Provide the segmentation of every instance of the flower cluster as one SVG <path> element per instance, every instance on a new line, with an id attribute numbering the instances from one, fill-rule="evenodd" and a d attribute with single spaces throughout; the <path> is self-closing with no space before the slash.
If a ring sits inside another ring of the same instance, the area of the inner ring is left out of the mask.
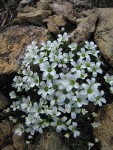
<path id="1" fill-rule="evenodd" d="M 48 41 L 43 43 L 39 48 L 34 40 L 27 48 L 24 59 L 22 63 L 22 68 L 19 76 L 15 76 L 14 81 L 12 86 L 17 90 L 18 95 L 14 91 L 10 92 L 10 97 L 14 100 L 10 107 L 12 111 L 20 111 L 24 113 L 24 117 L 25 123 L 25 127 L 21 125 L 16 131 L 20 136 L 24 132 L 28 133 L 31 138 L 36 132 L 43 133 L 44 128 L 50 126 L 55 127 L 57 132 L 64 130 L 67 136 L 69 136 L 71 132 L 75 138 L 80 135 L 80 133 L 77 128 L 77 124 L 76 119 L 79 113 L 83 113 L 83 115 L 88 112 L 82 107 L 91 103 L 101 106 L 103 102 L 106 103 L 104 96 L 104 91 L 100 89 L 101 85 L 97 80 L 98 74 L 102 74 L 103 72 L 101 68 L 102 63 L 100 60 L 99 52 L 96 48 L 98 47 L 92 42 L 86 41 L 83 47 L 79 49 L 76 43 L 70 43 L 69 37 L 66 32 L 62 34 L 59 34 L 57 40 L 53 41 Z M 21 92 L 26 94 L 21 97 L 19 96 Z M 32 94 L 27 95 L 27 92 Z M 34 99 L 34 94 L 36 96 Z"/>
<path id="2" fill-rule="evenodd" d="M 113 75 L 106 74 L 104 77 L 105 81 L 110 85 L 110 90 L 113 95 Z"/>

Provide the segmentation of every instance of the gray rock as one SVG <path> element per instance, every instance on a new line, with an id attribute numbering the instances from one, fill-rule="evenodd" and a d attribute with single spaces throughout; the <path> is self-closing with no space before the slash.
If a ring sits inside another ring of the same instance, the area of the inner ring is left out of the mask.
<path id="1" fill-rule="evenodd" d="M 0 110 L 2 110 L 8 107 L 9 105 L 9 99 L 6 97 L 1 93 L 0 94 Z"/>
<path id="2" fill-rule="evenodd" d="M 17 150 L 27 150 L 27 145 L 26 144 L 24 135 L 19 136 L 16 134 L 15 133 L 16 128 L 17 130 L 18 125 L 19 124 L 15 125 L 15 127 L 13 129 L 13 138 L 12 136 L 13 142 L 13 147 Z"/>
<path id="3" fill-rule="evenodd" d="M 99 9 L 100 13 L 97 26 L 96 25 L 96 30 L 94 36 L 95 41 L 101 52 L 108 63 L 113 67 L 113 8 L 103 8 Z"/>
<path id="4" fill-rule="evenodd" d="M 72 14 L 73 12 L 73 4 L 69 2 L 64 2 L 58 3 L 56 2 L 50 5 L 51 6 L 51 10 L 55 13 L 53 14 L 59 15 L 64 14 L 62 15 L 67 14 Z"/>
<path id="5" fill-rule="evenodd" d="M 7 120 L 3 120 L 0 124 L 0 146 L 1 148 L 4 144 L 5 146 L 7 142 L 8 142 L 11 135 L 12 129 L 13 127 L 11 123 Z"/>
<path id="6" fill-rule="evenodd" d="M 79 42 L 84 42 L 85 40 L 89 40 L 88 39 L 95 30 L 96 23 L 97 21 L 98 13 L 93 13 L 91 14 L 87 17 L 76 21 L 79 21 L 77 22 L 78 24 L 77 28 L 73 31 L 70 35 L 72 39 L 72 41 Z"/>
<path id="7" fill-rule="evenodd" d="M 106 106 L 102 106 L 99 111 L 98 113 L 98 117 L 95 120 L 95 122 L 99 122 L 100 124 L 101 125 L 97 128 L 94 128 L 93 131 L 94 136 L 95 134 L 95 138 L 99 139 L 99 140 L 101 143 L 101 150 L 113 150 L 113 104 L 107 104 Z"/>
<path id="8" fill-rule="evenodd" d="M 41 28 L 42 27 L 30 26 L 26 27 L 16 26 L 6 28 L 2 33 L 0 33 L 0 67 L 0 74 L 2 74 L 2 76 L 0 78 L 0 82 L 5 82 L 5 78 L 9 78 L 3 74 L 10 74 L 18 71 L 19 68 L 22 60 L 21 59 L 25 50 L 27 45 L 31 43 L 33 39 L 37 40 L 37 44 L 39 45 L 43 42 L 47 40 L 47 35 L 46 37 L 45 29 Z M 6 80 L 7 82 L 7 79 Z"/>
<path id="9" fill-rule="evenodd" d="M 51 15 L 51 11 L 47 10 L 35 10 L 37 11 L 33 11 L 24 13 L 18 13 L 17 16 L 16 21 L 15 19 L 14 23 L 19 23 L 17 22 L 22 23 L 31 23 L 32 24 L 41 26 L 42 25 L 42 21 L 50 15 Z"/>
<path id="10" fill-rule="evenodd" d="M 12 145 L 8 145 L 3 148 L 1 149 L 4 150 L 15 150 L 13 146 Z"/>
<path id="11" fill-rule="evenodd" d="M 30 148 L 29 146 L 29 150 L 70 150 L 69 147 L 64 144 L 61 139 L 61 136 L 57 133 L 51 130 L 47 132 L 46 132 L 41 135 L 40 140 L 38 137 L 36 140 L 34 144 L 34 146 L 33 144 Z"/>

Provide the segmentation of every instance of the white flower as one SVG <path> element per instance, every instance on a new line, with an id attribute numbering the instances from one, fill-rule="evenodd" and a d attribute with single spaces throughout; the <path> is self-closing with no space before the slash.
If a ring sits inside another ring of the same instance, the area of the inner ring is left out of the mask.
<path id="1" fill-rule="evenodd" d="M 26 66 L 26 67 L 32 62 L 33 58 L 31 54 L 30 53 L 26 53 L 24 60 L 23 62 L 22 60 L 22 64 Z"/>
<path id="2" fill-rule="evenodd" d="M 94 49 L 98 46 L 97 45 L 93 43 L 95 42 L 90 41 L 92 42 L 85 41 L 85 44 L 87 45 L 83 46 L 89 50 Z"/>
<path id="3" fill-rule="evenodd" d="M 102 103 L 106 103 L 106 99 L 104 97 L 104 91 L 100 91 L 99 93 L 98 91 L 98 94 L 95 100 L 94 104 L 97 105 L 102 106 Z"/>
<path id="4" fill-rule="evenodd" d="M 58 111 L 57 107 L 55 107 L 51 110 L 49 110 L 49 116 L 50 114 L 53 118 L 54 117 L 58 116 L 62 113 Z"/>
<path id="5" fill-rule="evenodd" d="M 87 68 L 88 71 L 92 72 L 92 68 L 96 65 L 95 64 L 93 61 L 92 63 L 90 57 L 87 57 L 86 60 L 82 60 L 82 62 L 83 68 Z"/>
<path id="6" fill-rule="evenodd" d="M 56 130 L 57 132 L 61 132 L 61 130 L 66 130 L 67 128 L 67 126 L 63 123 L 66 122 L 67 118 L 68 117 L 63 116 L 65 117 L 60 118 L 62 119 L 56 117 L 52 119 L 55 121 L 51 122 L 51 126 L 56 126 Z"/>
<path id="7" fill-rule="evenodd" d="M 59 98 L 58 102 L 64 102 L 66 98 L 67 99 L 71 99 L 74 94 L 73 92 L 67 92 L 67 90 L 65 89 L 60 90 L 56 91 L 56 96 L 59 96 Z"/>
<path id="8" fill-rule="evenodd" d="M 72 60 L 71 64 L 73 67 L 71 70 L 71 72 L 73 72 L 77 73 L 77 71 L 85 68 L 85 67 L 82 62 L 82 59 L 78 59 L 77 62 L 73 61 Z"/>
<path id="9" fill-rule="evenodd" d="M 59 98 L 59 97 L 55 95 L 57 94 L 52 94 L 54 95 L 47 95 L 47 100 L 49 100 L 51 105 L 54 106 L 57 102 Z"/>
<path id="10" fill-rule="evenodd" d="M 19 136 L 23 135 L 22 134 L 25 130 L 24 126 L 21 124 L 19 124 L 19 127 L 15 130 L 15 134 L 17 134 Z"/>
<path id="11" fill-rule="evenodd" d="M 84 71 L 86 70 L 81 69 L 83 70 L 78 70 L 77 73 L 77 77 L 81 79 L 85 79 L 88 75 L 89 74 Z"/>
<path id="12" fill-rule="evenodd" d="M 95 122 L 91 124 L 93 128 L 97 128 L 101 125 L 100 124 L 99 122 Z"/>
<path id="13" fill-rule="evenodd" d="M 16 93 L 13 91 L 9 93 L 11 99 L 15 99 L 16 97 Z"/>
<path id="14" fill-rule="evenodd" d="M 33 75 L 33 71 L 31 71 L 29 64 L 27 67 L 27 71 L 25 68 L 22 72 L 22 73 L 24 76 L 22 80 L 25 81 L 27 78 L 32 76 Z"/>
<path id="15" fill-rule="evenodd" d="M 35 118 L 38 118 L 39 114 L 44 114 L 44 111 L 41 107 L 37 102 L 34 102 L 33 106 L 30 108 L 30 112 L 33 113 Z"/>
<path id="16" fill-rule="evenodd" d="M 112 87 L 113 83 L 113 75 L 109 76 L 111 75 L 107 74 L 104 76 L 105 81 L 108 82 Z"/>
<path id="17" fill-rule="evenodd" d="M 13 122 L 13 123 L 17 123 L 17 119 L 12 116 L 9 116 L 9 120 Z"/>
<path id="18" fill-rule="evenodd" d="M 29 51 L 29 53 L 33 52 L 33 51 L 37 52 L 38 50 L 38 46 L 36 46 L 37 42 L 36 41 L 32 41 L 32 43 L 31 44 L 27 46 L 27 51 Z"/>
<path id="19" fill-rule="evenodd" d="M 49 74 L 53 75 L 52 76 L 56 75 L 55 67 L 57 66 L 57 63 L 55 62 L 51 64 L 47 61 L 45 63 L 44 61 L 41 65 L 40 63 L 40 70 L 43 71 L 43 77 L 45 77 Z"/>
<path id="20" fill-rule="evenodd" d="M 52 46 L 52 45 L 51 41 L 47 41 L 46 43 L 42 43 L 42 46 L 40 50 L 42 50 L 40 51 L 46 50 L 50 51 Z"/>
<path id="21" fill-rule="evenodd" d="M 80 135 L 80 132 L 76 130 L 77 124 L 76 122 L 72 122 L 72 125 L 68 125 L 70 126 L 68 127 L 73 133 L 75 138 Z"/>
<path id="22" fill-rule="evenodd" d="M 95 83 L 95 78 L 90 79 L 92 80 L 88 79 L 87 80 L 88 84 L 84 84 L 86 83 L 82 84 L 83 89 L 84 88 L 81 92 L 82 95 L 86 95 L 88 98 L 88 100 L 94 102 L 96 97 L 98 96 L 98 88 L 100 85 L 100 83 Z"/>
<path id="23" fill-rule="evenodd" d="M 60 42 L 65 42 L 69 40 L 69 37 L 65 31 L 63 35 L 59 34 L 58 36 L 58 40 L 57 38 L 58 42 L 62 43 Z"/>
<path id="24" fill-rule="evenodd" d="M 27 112 L 25 111 L 29 112 L 31 108 L 32 104 L 30 97 L 28 96 L 27 98 L 23 97 L 22 99 L 21 106 L 22 111 L 24 111 Z"/>
<path id="25" fill-rule="evenodd" d="M 87 110 L 82 108 L 81 111 L 84 116 L 87 112 L 88 114 L 88 111 L 85 111 Z"/>
<path id="26" fill-rule="evenodd" d="M 42 95 L 43 99 L 44 98 L 48 95 L 46 94 L 52 95 L 54 92 L 54 88 L 53 90 L 51 81 L 48 80 L 46 83 L 44 81 L 40 82 L 40 84 L 38 92 L 39 95 Z"/>
<path id="27" fill-rule="evenodd" d="M 97 113 L 93 112 L 92 115 L 93 117 L 97 117 Z"/>
<path id="28" fill-rule="evenodd" d="M 65 56 L 64 60 L 65 64 L 66 62 L 70 62 L 73 61 L 74 54 L 71 52 L 67 53 L 62 54 Z"/>
<path id="29" fill-rule="evenodd" d="M 111 85 L 110 90 L 113 95 L 113 86 L 112 87 Z"/>
<path id="30" fill-rule="evenodd" d="M 78 89 L 79 87 L 79 83 L 77 81 L 77 76 L 75 75 L 68 74 L 68 82 L 67 80 L 68 84 L 66 88 L 66 89 L 69 93 L 72 89 L 73 88 Z"/>
<path id="31" fill-rule="evenodd" d="M 95 142 L 99 142 L 99 139 L 95 138 Z"/>
<path id="32" fill-rule="evenodd" d="M 36 132 L 37 131 L 42 134 L 43 132 L 43 130 L 46 126 L 43 120 L 43 118 L 42 120 L 39 116 L 38 118 L 35 122 L 33 128 Z"/>
<path id="33" fill-rule="evenodd" d="M 58 63 L 58 67 L 59 67 L 62 68 L 60 67 L 67 68 L 67 64 L 66 66 L 67 60 L 65 55 L 60 55 L 60 59 L 58 61 L 59 65 Z"/>
<path id="34" fill-rule="evenodd" d="M 34 123 L 35 119 L 33 115 L 31 114 L 27 114 L 29 115 L 25 118 L 26 120 L 25 124 L 27 125 L 31 125 L 29 124 Z"/>
<path id="35" fill-rule="evenodd" d="M 71 50 L 72 51 L 73 51 L 77 49 L 77 43 L 72 43 L 68 46 Z"/>
<path id="36" fill-rule="evenodd" d="M 81 48 L 81 51 L 76 53 L 78 54 L 76 55 L 79 55 L 80 59 L 89 58 L 90 56 L 89 57 L 90 51 L 86 51 L 85 48 Z"/>
<path id="37" fill-rule="evenodd" d="M 14 82 L 12 86 L 18 89 L 17 90 L 17 91 L 21 91 L 21 89 L 23 85 L 22 77 L 20 76 L 15 76 L 15 78 L 13 80 Z"/>
<path id="38" fill-rule="evenodd" d="M 93 65 L 91 70 L 94 78 L 95 77 L 96 77 L 98 73 L 102 74 L 103 72 L 100 66 L 101 64 L 101 62 L 97 62 L 94 66 Z"/>
<path id="39" fill-rule="evenodd" d="M 33 125 L 31 124 L 28 125 L 27 123 L 26 133 L 31 133 L 29 134 L 34 135 L 35 134 L 35 130 L 33 129 Z"/>
<path id="40" fill-rule="evenodd" d="M 69 132 L 68 134 L 67 132 L 64 136 L 67 138 L 71 137 L 70 136 Z"/>
<path id="41" fill-rule="evenodd" d="M 8 113 L 10 112 L 10 108 L 6 108 L 8 109 L 4 109 L 3 112 Z"/>
<path id="42" fill-rule="evenodd" d="M 48 60 L 47 55 L 47 53 L 45 52 L 40 52 L 40 54 L 39 55 L 35 55 L 34 58 L 33 64 L 40 64 Z"/>
<path id="43" fill-rule="evenodd" d="M 92 143 L 88 142 L 88 150 L 90 150 L 94 145 L 94 143 Z"/>
<path id="44" fill-rule="evenodd" d="M 81 92 L 76 91 L 76 96 L 74 96 L 73 95 L 72 100 L 76 102 L 78 107 L 82 107 L 82 105 L 88 105 L 88 100 L 86 100 L 86 96 L 81 94 Z"/>
<path id="45" fill-rule="evenodd" d="M 15 111 L 18 110 L 20 107 L 20 101 L 15 101 L 11 104 L 13 105 L 10 105 L 10 108 L 12 108 L 14 112 Z"/>

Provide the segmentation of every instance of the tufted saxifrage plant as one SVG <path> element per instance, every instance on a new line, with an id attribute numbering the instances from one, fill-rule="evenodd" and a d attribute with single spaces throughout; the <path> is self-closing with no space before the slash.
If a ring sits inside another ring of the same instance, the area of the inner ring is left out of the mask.
<path id="1" fill-rule="evenodd" d="M 94 103 L 96 105 L 102 106 L 102 103 L 106 103 L 104 96 L 104 91 L 100 89 L 101 85 L 97 80 L 97 76 L 103 73 L 102 68 L 101 70 L 102 63 L 100 59 L 100 55 L 96 45 L 92 42 L 85 41 L 84 46 L 79 48 L 78 43 L 70 43 L 68 34 L 64 32 L 63 34 L 59 34 L 57 40 L 53 41 L 48 41 L 44 43 L 39 47 L 38 47 L 36 42 L 34 41 L 27 47 L 24 59 L 22 63 L 22 67 L 20 71 L 18 76 L 15 76 L 13 84 L 14 91 L 10 92 L 10 97 L 14 100 L 10 106 L 10 110 L 14 111 L 19 111 L 23 112 L 22 117 L 24 121 L 20 126 L 15 132 L 20 135 L 25 131 L 31 138 L 36 132 L 43 133 L 44 128 L 51 126 L 56 128 L 57 133 L 64 130 L 66 138 L 71 134 L 75 137 L 81 135 L 77 128 L 77 124 L 76 119 L 79 113 L 85 114 L 87 111 L 83 108 L 90 103 Z M 107 74 L 105 78 L 107 81 Z"/>

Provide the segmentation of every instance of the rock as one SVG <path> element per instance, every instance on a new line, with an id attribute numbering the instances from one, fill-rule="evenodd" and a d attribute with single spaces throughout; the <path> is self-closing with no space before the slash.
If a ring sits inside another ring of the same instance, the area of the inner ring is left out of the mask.
<path id="1" fill-rule="evenodd" d="M 61 15 L 68 14 L 72 14 L 73 12 L 73 4 L 69 2 L 62 2 L 60 3 L 54 3 L 50 5 L 51 8 L 54 13 L 54 14 L 59 15 L 60 15 L 63 14 Z"/>
<path id="2" fill-rule="evenodd" d="M 47 23 L 47 27 L 49 32 L 55 34 L 53 35 L 57 35 L 59 32 L 59 30 L 56 24 L 52 21 Z"/>
<path id="3" fill-rule="evenodd" d="M 61 138 L 58 133 L 57 133 L 53 131 L 49 131 L 41 135 L 40 139 L 37 138 L 34 144 L 34 146 L 33 144 L 30 148 L 29 146 L 29 150 L 71 150 L 67 147 L 69 146 L 67 146 L 62 142 Z"/>
<path id="4" fill-rule="evenodd" d="M 19 135 L 15 134 L 15 131 L 18 126 L 17 124 L 13 129 L 13 147 L 17 150 L 27 150 L 27 148 L 24 135 L 18 136 Z"/>
<path id="5" fill-rule="evenodd" d="M 49 10 L 50 8 L 50 6 L 49 6 L 53 0 L 42 0 L 38 2 L 37 3 L 37 9 L 40 10 Z"/>
<path id="6" fill-rule="evenodd" d="M 42 25 L 42 21 L 50 15 L 51 15 L 51 11 L 47 10 L 35 10 L 37 11 L 22 13 L 18 13 L 17 16 L 16 20 L 14 20 L 14 23 L 19 23 L 17 22 L 24 23 L 31 23 L 32 24 L 41 26 Z"/>
<path id="7" fill-rule="evenodd" d="M 9 99 L 5 97 L 1 92 L 0 95 L 0 110 L 3 110 L 9 106 Z"/>
<path id="8" fill-rule="evenodd" d="M 3 148 L 0 150 L 15 150 L 13 146 L 12 145 L 8 145 Z"/>
<path id="9" fill-rule="evenodd" d="M 95 13 L 91 14 L 87 17 L 82 19 L 80 23 L 78 25 L 76 29 L 72 32 L 70 36 L 71 36 L 72 40 L 73 41 L 78 42 L 76 43 L 81 42 L 82 42 L 88 39 L 94 31 L 95 29 L 96 24 L 98 15 L 98 13 Z"/>
<path id="10" fill-rule="evenodd" d="M 67 23 L 65 20 L 63 15 L 52 15 L 54 16 L 49 16 L 48 18 L 43 20 L 44 23 L 48 23 L 53 22 L 55 23 L 57 27 L 65 27 Z"/>
<path id="11" fill-rule="evenodd" d="M 40 44 L 48 39 L 47 38 L 47 37 L 44 29 L 39 27 L 31 26 L 27 27 L 13 26 L 6 29 L 2 32 L 0 34 L 0 68 L 0 74 L 8 74 L 13 73 L 18 71 L 19 66 L 21 63 L 20 57 L 21 58 L 22 58 L 24 51 L 25 53 L 26 46 L 32 42 L 32 40 L 35 40 Z M 2 78 L 0 76 L 0 83 Z M 5 83 L 5 79 L 1 81 L 4 81 Z"/>
<path id="12" fill-rule="evenodd" d="M 98 128 L 94 128 L 93 130 L 93 134 L 94 134 L 96 138 L 98 138 L 101 143 L 101 150 L 112 150 L 113 148 L 113 104 L 107 104 L 106 106 L 102 106 L 100 109 L 99 114 L 98 112 L 98 116 L 95 121 L 96 122 L 100 122 L 100 126 Z"/>
<path id="13" fill-rule="evenodd" d="M 4 144 L 5 146 L 5 142 L 6 143 L 10 140 L 11 132 L 13 127 L 11 123 L 7 120 L 3 120 L 0 124 L 0 146 L 1 148 Z"/>
<path id="14" fill-rule="evenodd" d="M 54 15 L 53 18 L 53 20 L 58 27 L 65 27 L 67 23 L 62 15 L 57 16 L 59 15 Z"/>
<path id="15" fill-rule="evenodd" d="M 72 14 L 68 14 L 66 15 L 65 13 L 64 17 L 67 22 L 74 24 L 76 24 L 76 17 Z"/>
<path id="16" fill-rule="evenodd" d="M 21 2 L 20 0 L 19 7 L 17 8 L 21 8 L 32 3 L 32 0 L 22 0 Z"/>
<path id="17" fill-rule="evenodd" d="M 99 17 L 98 22 L 94 36 L 95 41 L 101 52 L 108 63 L 113 67 L 113 8 L 101 8 L 103 9 L 99 9 L 100 13 Z"/>
<path id="18" fill-rule="evenodd" d="M 29 6 L 26 6 L 26 7 L 19 9 L 16 10 L 19 12 L 25 13 L 37 11 L 37 9 L 33 7 Z"/>
<path id="19" fill-rule="evenodd" d="M 26 141 L 25 143 L 25 138 L 22 134 L 22 136 L 19 136 L 15 134 L 13 134 L 13 145 L 16 150 L 27 150 Z"/>
<path id="20" fill-rule="evenodd" d="M 90 9 L 83 11 L 78 14 L 77 15 L 78 18 L 82 18 L 90 16 L 88 15 L 94 13 L 98 10 L 96 8 L 94 9 Z"/>
<path id="21" fill-rule="evenodd" d="M 24 4 L 28 5 L 29 4 L 33 1 L 31 0 L 22 0 L 21 3 Z"/>
<path id="22" fill-rule="evenodd" d="M 87 6 L 91 5 L 90 0 L 68 0 L 71 2 L 76 6 Z"/>

